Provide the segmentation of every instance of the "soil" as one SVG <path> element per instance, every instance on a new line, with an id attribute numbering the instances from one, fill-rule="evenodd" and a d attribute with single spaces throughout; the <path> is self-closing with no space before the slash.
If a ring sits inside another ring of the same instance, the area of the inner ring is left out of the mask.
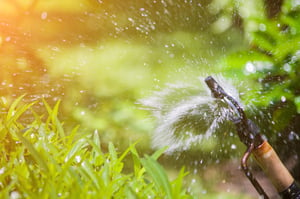
<path id="1" fill-rule="evenodd" d="M 222 166 L 221 165 L 223 174 L 225 177 L 223 181 L 217 184 L 217 188 L 218 190 L 222 190 L 226 192 L 249 195 L 249 197 L 255 199 L 260 198 L 259 195 L 252 184 L 251 183 L 241 169 L 239 160 L 233 160 L 226 163 L 225 162 Z M 270 199 L 280 199 L 280 197 L 276 190 L 268 179 L 260 169 L 256 166 L 252 164 L 252 172 L 254 176 L 258 181 L 263 188 Z"/>

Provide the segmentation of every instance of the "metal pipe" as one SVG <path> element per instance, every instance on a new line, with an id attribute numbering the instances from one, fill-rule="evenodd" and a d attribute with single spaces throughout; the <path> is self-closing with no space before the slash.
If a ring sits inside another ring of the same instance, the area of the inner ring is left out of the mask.
<path id="1" fill-rule="evenodd" d="M 253 175 L 249 169 L 247 163 L 250 156 L 254 149 L 254 144 L 252 143 L 247 149 L 242 157 L 241 162 L 241 167 L 243 170 L 246 176 L 252 184 L 256 190 L 259 194 L 261 197 L 262 195 L 264 199 L 269 199 L 268 195 L 267 195 L 262 187 Z"/>

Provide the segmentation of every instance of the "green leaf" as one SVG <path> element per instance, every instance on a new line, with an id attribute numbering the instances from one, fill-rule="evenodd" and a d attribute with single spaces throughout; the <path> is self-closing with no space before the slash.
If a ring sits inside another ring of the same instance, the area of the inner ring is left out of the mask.
<path id="1" fill-rule="evenodd" d="M 7 119 L 8 121 L 10 117 L 11 118 L 15 115 L 15 111 L 17 107 L 20 103 L 22 99 L 23 99 L 25 95 L 23 95 L 19 97 L 15 100 L 13 102 L 10 106 L 10 107 L 7 114 Z"/>
<path id="2" fill-rule="evenodd" d="M 118 156 L 115 148 L 113 144 L 110 142 L 108 146 L 109 148 L 109 154 L 112 161 L 116 161 L 118 158 Z"/>
<path id="3" fill-rule="evenodd" d="M 85 140 L 87 139 L 79 139 L 68 152 L 66 155 L 65 160 L 66 162 L 70 159 L 76 156 L 76 154 L 78 154 L 82 149 L 88 145 L 87 141 Z"/>
<path id="4" fill-rule="evenodd" d="M 189 172 L 185 172 L 185 168 L 183 167 L 180 171 L 177 177 L 172 183 L 172 194 L 175 198 L 173 199 L 180 199 L 182 195 L 185 195 L 184 190 L 182 190 L 184 177 L 189 174 L 187 173 Z"/>
<path id="5" fill-rule="evenodd" d="M 7 128 L 10 128 L 13 123 L 19 119 L 21 115 L 25 113 L 29 108 L 35 104 L 35 102 L 29 103 L 30 104 L 25 104 L 21 105 L 20 103 L 24 96 L 25 95 L 22 95 L 13 102 L 8 111 L 6 118 L 6 123 L 5 123 Z"/>
<path id="6" fill-rule="evenodd" d="M 296 96 L 298 97 L 295 97 L 294 102 L 297 108 L 297 113 L 300 114 L 300 96 Z"/>
<path id="7" fill-rule="evenodd" d="M 132 155 L 134 166 L 133 164 L 134 169 L 134 173 L 137 178 L 137 179 L 141 179 L 145 172 L 145 168 L 142 168 L 141 162 L 141 158 L 140 158 L 138 153 L 135 147 L 134 146 L 130 146 L 130 151 Z"/>
<path id="8" fill-rule="evenodd" d="M 171 186 L 167 175 L 162 166 L 158 164 L 156 160 L 152 157 L 147 156 L 141 160 L 142 165 L 144 166 L 147 172 L 152 178 L 156 186 L 155 186 L 158 190 L 162 190 L 166 195 L 167 199 L 173 199 L 172 194 Z"/>
<path id="9" fill-rule="evenodd" d="M 151 155 L 152 158 L 156 160 L 168 149 L 168 146 L 164 146 L 166 147 L 163 147 L 156 151 Z"/>
<path id="10" fill-rule="evenodd" d="M 27 139 L 23 137 L 22 133 L 20 131 L 16 131 L 16 134 L 20 140 L 25 146 L 41 168 L 42 169 L 47 173 L 49 172 L 48 166 L 47 166 L 46 162 L 34 147 Z"/>
<path id="11" fill-rule="evenodd" d="M 46 99 L 42 99 L 47 111 L 49 115 L 47 122 L 48 126 L 51 122 L 53 125 L 51 126 L 55 128 L 53 129 L 56 130 L 62 138 L 63 137 L 65 136 L 62 123 L 60 122 L 58 118 L 58 114 L 59 106 L 61 101 L 59 99 L 52 110 L 52 108 L 50 106 L 45 100 Z"/>
<path id="12" fill-rule="evenodd" d="M 274 51 L 273 50 L 276 44 L 276 39 L 273 38 L 268 34 L 267 33 L 258 31 L 258 32 L 253 33 L 253 43 L 257 45 L 259 48 L 268 52 Z"/>
<path id="13" fill-rule="evenodd" d="M 100 186 L 96 173 L 95 174 L 93 167 L 92 169 L 92 165 L 86 160 L 81 163 L 81 169 L 83 172 L 92 183 L 93 186 L 98 190 L 100 190 Z"/>

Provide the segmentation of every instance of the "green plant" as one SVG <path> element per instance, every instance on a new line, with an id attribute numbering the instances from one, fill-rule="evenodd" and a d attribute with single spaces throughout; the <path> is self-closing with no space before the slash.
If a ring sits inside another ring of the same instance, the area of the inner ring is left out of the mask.
<path id="1" fill-rule="evenodd" d="M 300 147 L 299 149 L 300 109 L 300 43 L 300 6 L 296 1 L 288 0 L 284 0 L 281 6 L 281 11 L 272 17 L 259 16 L 243 19 L 246 24 L 252 23 L 257 24 L 257 29 L 250 30 L 245 29 L 245 33 L 248 37 L 249 46 L 246 50 L 235 53 L 225 58 L 221 65 L 221 70 L 230 77 L 234 72 L 238 78 L 243 79 L 247 87 L 243 91 L 243 98 L 245 103 L 254 105 L 258 111 L 251 111 L 254 121 L 259 125 L 261 130 L 272 142 L 279 153 L 283 154 L 283 159 L 291 157 L 293 155 L 299 155 Z M 299 180 L 299 173 L 294 173 L 295 178 Z M 295 171 L 300 170 L 295 167 Z"/>
<path id="2" fill-rule="evenodd" d="M 264 17 L 250 18 L 247 22 L 252 21 L 256 23 L 260 28 L 256 30 L 250 31 L 248 33 L 250 37 L 250 49 L 237 53 L 227 57 L 225 63 L 228 67 L 224 68 L 230 72 L 236 72 L 239 77 L 247 75 L 249 79 L 253 80 L 251 90 L 244 93 L 249 96 L 245 96 L 246 101 L 253 103 L 259 107 L 267 107 L 270 112 L 272 118 L 277 124 L 271 125 L 274 131 L 282 131 L 293 122 L 294 118 L 299 114 L 300 106 L 299 100 L 300 92 L 299 68 L 300 30 L 300 25 L 299 21 L 300 15 L 300 9 L 298 5 L 294 5 L 293 1 L 288 0 L 283 2 L 281 13 L 275 18 L 271 19 Z"/>
<path id="3" fill-rule="evenodd" d="M 4 98 L 2 98 L 1 108 L 5 111 L 0 115 L 1 127 L 1 141 L 0 147 L 1 151 L 0 162 L 0 198 L 7 198 L 124 198 L 193 198 L 185 190 L 182 185 L 183 179 L 187 173 L 182 169 L 177 178 L 172 181 L 169 180 L 165 171 L 156 160 L 163 153 L 163 149 L 150 156 L 140 157 L 136 149 L 134 144 L 127 148 L 124 152 L 120 154 L 112 143 L 109 143 L 106 152 L 101 145 L 100 136 L 96 130 L 93 134 L 83 134 L 78 132 L 78 127 L 74 128 L 72 132 L 68 133 L 64 131 L 63 123 L 60 122 L 57 116 L 59 108 L 59 102 L 52 108 L 43 100 L 48 116 L 36 114 L 32 109 L 33 102 L 30 104 L 22 103 L 22 95 L 10 105 L 6 103 Z M 19 122 L 21 116 L 27 112 L 31 113 L 31 123 L 24 125 Z M 129 162 L 124 160 L 130 153 L 133 161 L 132 172 L 124 170 L 124 165 Z"/>

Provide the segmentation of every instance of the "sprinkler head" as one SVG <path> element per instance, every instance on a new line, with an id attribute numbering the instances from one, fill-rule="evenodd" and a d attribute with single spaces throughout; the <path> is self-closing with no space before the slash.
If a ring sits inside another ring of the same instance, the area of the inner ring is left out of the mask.
<path id="1" fill-rule="evenodd" d="M 222 99 L 227 95 L 221 86 L 217 83 L 213 77 L 209 76 L 205 78 L 205 81 L 207 85 L 210 89 L 212 93 L 212 95 L 215 99 L 216 98 Z"/>
<path id="2" fill-rule="evenodd" d="M 224 91 L 224 90 L 216 81 L 213 77 L 209 76 L 205 79 L 205 81 L 207 85 L 210 89 L 214 98 L 221 99 L 225 101 L 237 116 L 237 117 L 231 120 L 235 121 L 247 122 L 247 119 L 243 109 L 242 108 L 236 100 Z"/>
<path id="3" fill-rule="evenodd" d="M 237 116 L 237 117 L 233 118 L 232 121 L 235 125 L 240 139 L 246 146 L 251 146 L 249 145 L 254 144 L 254 148 L 260 145 L 263 141 L 259 133 L 259 128 L 255 125 L 253 121 L 247 119 L 246 115 L 243 109 L 235 99 L 231 96 L 227 94 L 221 86 L 217 83 L 213 77 L 209 76 L 205 79 L 205 81 L 207 85 L 210 89 L 214 98 L 221 99 L 225 101 Z"/>

